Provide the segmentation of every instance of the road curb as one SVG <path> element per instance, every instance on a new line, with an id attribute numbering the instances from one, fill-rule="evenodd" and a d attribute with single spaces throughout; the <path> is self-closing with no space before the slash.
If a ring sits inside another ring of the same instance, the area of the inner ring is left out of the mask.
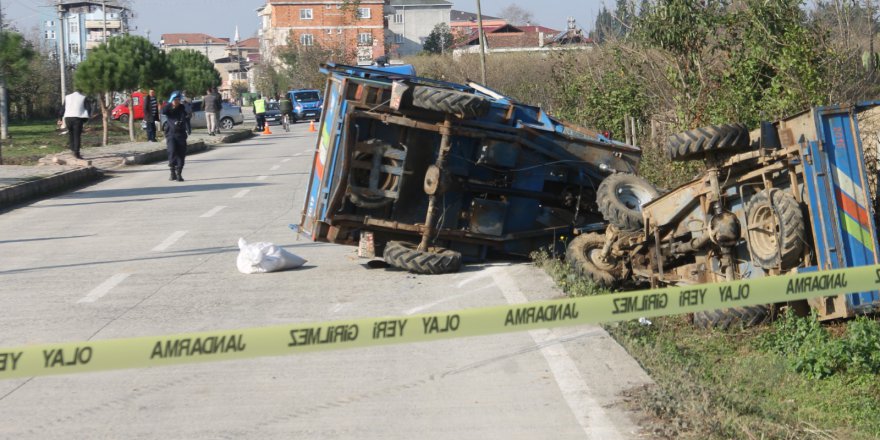
<path id="1" fill-rule="evenodd" d="M 25 202 L 53 194 L 63 192 L 73 187 L 79 186 L 100 179 L 103 175 L 97 168 L 91 166 L 62 172 L 36 180 L 28 181 L 0 189 L 0 210 Z"/>
<path id="2" fill-rule="evenodd" d="M 0 188 L 0 211 L 22 203 L 64 192 L 68 190 L 98 180 L 104 175 L 97 167 L 89 166 L 68 171 L 64 171 L 45 177 L 37 177 L 32 180 L 22 179 L 22 183 Z M 218 144 L 233 143 L 248 139 L 255 135 L 249 130 L 243 130 L 222 137 L 217 144 L 198 141 L 187 146 L 187 155 L 202 153 L 211 149 Z M 122 165 L 141 165 L 161 162 L 167 160 L 167 151 L 164 147 L 153 151 L 129 155 L 122 158 Z"/>
<path id="3" fill-rule="evenodd" d="M 128 156 L 123 159 L 123 165 L 141 165 L 154 163 L 166 160 L 168 159 L 167 149 L 164 148 L 160 150 L 156 150 L 144 153 L 140 153 Z M 200 141 L 195 143 L 187 145 L 187 155 L 195 154 L 207 151 L 212 148 L 202 141 Z"/>
<path id="4" fill-rule="evenodd" d="M 254 134 L 252 130 L 244 130 L 246 131 L 241 131 L 225 136 L 220 139 L 220 143 L 234 143 L 254 137 Z"/>

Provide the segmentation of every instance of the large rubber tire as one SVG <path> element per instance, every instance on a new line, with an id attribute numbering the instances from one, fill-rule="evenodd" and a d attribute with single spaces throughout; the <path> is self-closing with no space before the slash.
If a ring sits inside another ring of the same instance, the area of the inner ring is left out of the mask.
<path id="1" fill-rule="evenodd" d="M 439 247 L 429 247 L 428 251 L 419 251 L 417 245 L 412 243 L 396 241 L 389 241 L 386 245 L 383 254 L 385 262 L 395 267 L 419 274 L 438 274 L 459 272 L 461 265 L 461 253 Z"/>
<path id="2" fill-rule="evenodd" d="M 383 207 L 395 202 L 395 199 L 385 197 L 385 196 L 362 193 L 358 193 L 355 188 L 369 186 L 370 174 L 372 170 L 367 170 L 360 168 L 353 168 L 349 172 L 348 180 L 351 189 L 349 192 L 349 200 L 354 204 L 359 207 L 367 209 L 375 209 Z M 371 139 L 363 143 L 372 148 L 372 152 L 355 151 L 352 156 L 352 160 L 371 161 L 376 154 L 384 154 L 387 150 L 395 148 L 377 139 Z M 400 176 L 396 175 L 380 173 L 380 180 L 378 190 L 392 190 L 398 187 L 400 183 Z M 382 165 L 400 166 L 400 160 L 382 157 Z"/>
<path id="3" fill-rule="evenodd" d="M 644 226 L 641 207 L 659 196 L 659 192 L 654 186 L 644 179 L 636 175 L 616 173 L 609 176 L 602 181 L 597 191 L 597 202 L 599 210 L 607 222 L 624 231 L 638 231 Z"/>
<path id="4" fill-rule="evenodd" d="M 749 202 L 746 209 L 746 215 L 748 222 L 747 238 L 753 259 L 763 268 L 779 268 L 783 271 L 798 267 L 802 259 L 805 243 L 805 225 L 801 208 L 793 195 L 789 192 L 774 188 L 761 191 L 754 195 Z"/>
<path id="5" fill-rule="evenodd" d="M 118 121 L 123 124 L 127 124 L 129 120 L 129 115 L 125 114 L 123 114 L 119 117 Z"/>
<path id="6" fill-rule="evenodd" d="M 717 126 L 711 126 L 688 131 L 668 137 L 667 156 L 674 161 L 688 160 L 707 152 L 743 150 L 750 146 L 749 131 L 745 125 L 737 123 Z"/>
<path id="7" fill-rule="evenodd" d="M 733 327 L 748 328 L 769 322 L 772 316 L 771 311 L 769 306 L 760 305 L 762 306 L 748 306 L 707 311 L 693 313 L 693 323 L 697 328 L 726 330 Z"/>
<path id="8" fill-rule="evenodd" d="M 483 116 L 488 112 L 490 105 L 486 99 L 476 95 L 459 91 L 426 86 L 415 86 L 413 92 L 413 106 L 424 109 L 453 114 L 465 119 Z"/>
<path id="9" fill-rule="evenodd" d="M 233 129 L 235 124 L 233 119 L 230 117 L 225 117 L 221 119 L 219 124 L 220 128 L 224 129 L 225 130 L 229 130 Z"/>
<path id="10" fill-rule="evenodd" d="M 610 289 L 619 286 L 623 266 L 621 262 L 612 260 L 606 261 L 599 260 L 599 253 L 604 245 L 606 239 L 603 235 L 592 233 L 586 233 L 578 236 L 569 243 L 566 254 L 566 259 L 575 271 L 588 278 L 594 283 L 603 288 Z"/>

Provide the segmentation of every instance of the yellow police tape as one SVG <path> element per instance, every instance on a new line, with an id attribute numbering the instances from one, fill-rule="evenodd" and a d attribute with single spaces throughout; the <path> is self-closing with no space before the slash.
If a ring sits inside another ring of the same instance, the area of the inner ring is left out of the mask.
<path id="1" fill-rule="evenodd" d="M 430 314 L 339 321 L 120 339 L 44 344 L 13 348 L 0 348 L 0 379 L 158 366 L 195 362 L 204 362 L 373 346 L 428 341 L 572 325 L 618 321 L 742 306 L 782 302 L 848 293 L 880 290 L 880 265 L 853 268 L 684 287 L 670 287 L 653 290 L 471 309 Z"/>

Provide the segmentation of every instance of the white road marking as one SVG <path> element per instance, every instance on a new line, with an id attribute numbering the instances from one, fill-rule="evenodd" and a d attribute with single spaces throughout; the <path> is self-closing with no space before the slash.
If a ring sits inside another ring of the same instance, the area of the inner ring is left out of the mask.
<path id="1" fill-rule="evenodd" d="M 164 251 L 185 235 L 186 235 L 188 231 L 177 231 L 172 233 L 168 238 L 158 245 L 152 249 L 152 251 L 159 252 Z"/>
<path id="2" fill-rule="evenodd" d="M 266 179 L 269 177 L 266 175 L 261 175 L 256 178 L 257 181 L 261 181 Z"/>
<path id="3" fill-rule="evenodd" d="M 233 198 L 242 198 L 250 192 L 250 189 L 246 189 L 238 192 Z"/>
<path id="4" fill-rule="evenodd" d="M 547 362 L 562 394 L 576 419 L 589 439 L 623 439 L 623 435 L 616 429 L 599 403 L 592 396 L 592 392 L 581 376 L 579 371 L 563 345 L 557 343 L 551 344 L 547 343 L 556 340 L 551 330 L 545 329 L 539 329 L 528 332 L 537 345 L 543 347 L 539 350 Z M 493 271 L 492 276 L 509 304 L 526 304 L 527 300 L 511 277 L 505 275 L 503 270 Z"/>
<path id="5" fill-rule="evenodd" d="M 270 171 L 275 171 L 281 168 L 281 166 L 279 165 L 275 165 L 270 168 Z"/>
<path id="6" fill-rule="evenodd" d="M 225 208 L 227 207 L 225 206 L 216 206 L 207 212 L 201 215 L 200 218 L 208 218 L 212 217 L 219 212 Z"/>
<path id="7" fill-rule="evenodd" d="M 452 296 L 445 298 L 404 311 L 404 315 L 410 315 L 422 312 L 431 308 L 437 305 L 457 299 L 466 296 L 470 295 L 477 292 L 495 287 L 495 283 L 493 282 L 487 285 L 476 289 L 470 290 L 468 292 Z"/>
<path id="8" fill-rule="evenodd" d="M 284 159 L 280 162 L 285 163 L 291 160 L 291 158 L 286 158 Z"/>
<path id="9" fill-rule="evenodd" d="M 106 280 L 87 294 L 87 295 L 76 302 L 81 303 L 92 303 L 104 296 L 111 290 L 131 275 L 127 273 L 118 273 Z"/>

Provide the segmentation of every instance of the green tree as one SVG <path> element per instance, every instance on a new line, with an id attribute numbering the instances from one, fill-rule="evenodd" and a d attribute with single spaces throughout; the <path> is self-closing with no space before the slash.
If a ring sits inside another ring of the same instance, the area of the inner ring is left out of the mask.
<path id="1" fill-rule="evenodd" d="M 668 88 L 678 118 L 686 125 L 704 122 L 707 110 L 713 102 L 712 97 L 715 92 L 713 80 L 709 74 L 708 64 L 717 60 L 716 51 L 717 47 L 715 35 L 722 32 L 726 9 L 726 4 L 719 0 L 659 0 L 650 10 L 634 19 L 634 35 L 638 44 L 650 50 L 659 50 L 667 61 L 665 65 L 656 67 L 667 81 L 662 87 Z"/>
<path id="2" fill-rule="evenodd" d="M 139 88 L 149 89 L 153 88 L 163 95 L 168 92 L 167 88 L 170 82 L 175 79 L 175 72 L 171 67 L 166 54 L 158 49 L 146 38 L 135 36 L 128 35 L 110 39 L 111 46 L 118 57 L 123 60 L 130 76 L 125 91 L 130 95 Z M 134 118 L 128 118 L 130 140 L 134 141 Z M 133 105 L 133 99 L 128 99 L 129 114 L 134 116 Z"/>
<path id="3" fill-rule="evenodd" d="M 8 108 L 9 103 L 8 96 L 8 87 L 13 86 L 27 77 L 30 65 L 30 60 L 34 57 L 35 53 L 30 43 L 26 41 L 20 33 L 11 31 L 1 30 L 0 35 L 0 139 L 7 139 L 9 115 Z"/>
<path id="4" fill-rule="evenodd" d="M 204 92 L 207 88 L 221 85 L 221 78 L 210 59 L 200 52 L 195 50 L 173 50 L 168 53 L 168 58 L 175 73 L 178 89 L 187 91 L 189 96 L 194 96 Z"/>
<path id="5" fill-rule="evenodd" d="M 88 94 L 96 95 L 102 112 L 103 135 L 102 144 L 106 146 L 108 139 L 109 115 L 109 94 L 119 91 L 132 92 L 142 85 L 149 87 L 163 84 L 168 79 L 169 71 L 165 57 L 144 38 L 127 35 L 113 38 L 89 51 L 87 58 L 79 66 L 75 75 L 75 87 Z M 130 136 L 133 141 L 133 123 L 129 123 Z"/>
<path id="6" fill-rule="evenodd" d="M 445 23 L 438 23 L 433 29 L 426 39 L 423 45 L 423 50 L 428 53 L 442 54 L 449 50 L 453 42 L 453 36 L 449 25 Z"/>
<path id="7" fill-rule="evenodd" d="M 295 88 L 302 88 L 323 89 L 327 78 L 320 70 L 321 64 L 329 62 L 348 62 L 356 57 L 355 48 L 345 46 L 341 41 L 337 46 L 332 44 L 305 46 L 292 44 L 280 49 L 276 53 L 281 62 L 276 68 L 281 77 L 278 81 L 280 89 L 284 91 Z"/>
<path id="8" fill-rule="evenodd" d="M 745 8 L 731 12 L 728 16 L 726 37 L 721 40 L 729 55 L 728 67 L 719 74 L 720 89 L 717 104 L 712 110 L 719 120 L 737 119 L 754 127 L 761 119 L 776 119 L 820 103 L 826 98 L 825 67 L 831 54 L 823 53 L 821 42 L 822 30 L 812 27 L 806 14 L 801 8 L 799 0 L 745 0 Z"/>

